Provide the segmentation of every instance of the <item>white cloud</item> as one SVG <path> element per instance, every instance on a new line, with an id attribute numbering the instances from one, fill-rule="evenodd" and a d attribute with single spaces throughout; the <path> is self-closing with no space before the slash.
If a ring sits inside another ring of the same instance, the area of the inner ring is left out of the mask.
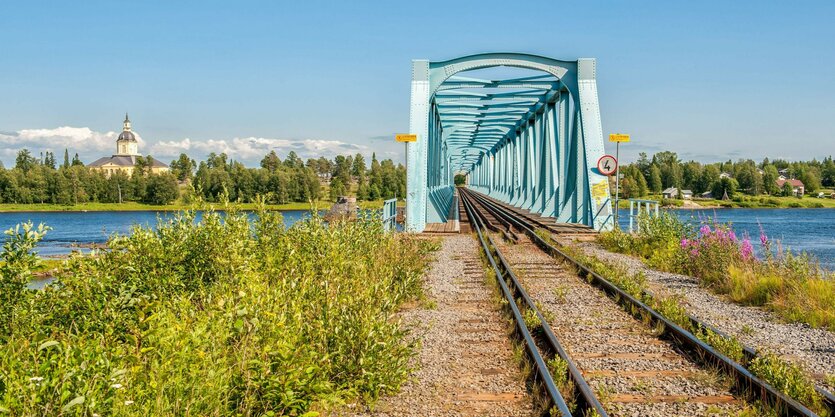
<path id="1" fill-rule="evenodd" d="M 98 132 L 86 127 L 79 127 L 61 126 L 63 127 L 40 129 L 25 129 L 14 132 L 0 132 L 0 155 L 6 160 L 15 156 L 19 150 L 25 148 L 30 150 L 36 157 L 40 152 L 53 151 L 59 159 L 64 149 L 68 149 L 71 155 L 78 152 L 83 160 L 111 154 L 115 151 L 115 143 L 118 133 L 113 131 L 103 132 Z M 139 134 L 135 134 L 140 146 L 145 143 Z"/>
<path id="2" fill-rule="evenodd" d="M 369 156 L 372 150 L 366 146 L 335 140 L 314 139 L 296 140 L 257 137 L 199 140 L 185 138 L 181 140 L 157 141 L 148 144 L 134 131 L 139 143 L 139 149 L 142 154 L 149 154 L 162 160 L 174 159 L 181 153 L 185 153 L 198 160 L 202 160 L 210 153 L 225 153 L 233 159 L 254 167 L 268 152 L 275 150 L 283 160 L 290 151 L 294 151 L 302 159 L 324 156 L 330 159 L 339 154 L 349 154 L 362 153 Z M 90 162 L 102 156 L 110 156 L 115 150 L 115 142 L 119 132 L 99 132 L 86 127 L 74 127 L 65 126 L 51 129 L 26 129 L 13 132 L 0 132 L 0 157 L 8 165 L 14 163 L 14 158 L 20 149 L 27 148 L 36 156 L 45 151 L 53 151 L 60 160 L 66 147 L 69 151 L 71 156 L 77 152 L 84 162 Z"/>
<path id="3" fill-rule="evenodd" d="M 295 140 L 253 137 L 227 139 L 198 141 L 187 138 L 177 141 L 160 141 L 151 146 L 150 154 L 173 158 L 182 153 L 186 153 L 194 157 L 203 158 L 210 153 L 226 153 L 230 158 L 248 163 L 257 163 L 265 155 L 273 150 L 283 158 L 292 150 L 302 159 L 324 156 L 330 158 L 340 154 L 367 153 L 371 151 L 365 146 L 334 140 L 309 139 L 303 140 Z"/>

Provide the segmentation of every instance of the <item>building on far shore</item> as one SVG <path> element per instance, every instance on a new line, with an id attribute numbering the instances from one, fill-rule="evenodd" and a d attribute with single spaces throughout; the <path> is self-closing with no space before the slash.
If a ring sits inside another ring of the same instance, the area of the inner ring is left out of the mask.
<path id="1" fill-rule="evenodd" d="M 792 195 L 797 196 L 803 196 L 805 193 L 805 186 L 803 182 L 795 179 L 783 180 L 778 179 L 776 182 L 777 187 L 782 191 L 783 187 L 788 183 L 792 190 Z"/>
<path id="2" fill-rule="evenodd" d="M 123 130 L 116 140 L 117 153 L 109 157 L 103 157 L 95 161 L 88 165 L 91 169 L 102 171 L 108 177 L 117 172 L 124 172 L 129 178 L 132 174 L 137 161 L 137 157 L 142 157 L 138 150 L 138 143 L 131 129 L 131 123 L 126 113 L 126 115 L 123 126 Z M 152 159 L 151 173 L 156 174 L 170 171 L 168 165 L 155 159 Z"/>

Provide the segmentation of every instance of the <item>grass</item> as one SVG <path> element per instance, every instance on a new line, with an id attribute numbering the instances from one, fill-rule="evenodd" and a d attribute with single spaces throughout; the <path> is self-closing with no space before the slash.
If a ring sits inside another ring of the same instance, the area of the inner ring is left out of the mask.
<path id="1" fill-rule="evenodd" d="M 25 283 L 41 265 L 30 249 L 41 236 L 34 228 L 13 231 L 4 248 L 0 270 L 0 410 L 15 416 L 56 415 L 200 415 L 204 416 L 269 415 L 316 416 L 355 401 L 373 404 L 380 395 L 393 392 L 406 380 L 415 345 L 407 341 L 395 315 L 402 304 L 420 299 L 422 274 L 433 246 L 405 235 L 385 234 L 373 219 L 326 225 L 316 216 L 285 229 L 278 213 L 261 208 L 254 221 L 232 204 L 225 215 L 209 210 L 197 224 L 192 211 L 181 213 L 153 228 L 136 228 L 131 235 L 110 240 L 111 250 L 94 257 L 75 254 L 56 267 L 56 284 L 39 291 L 25 290 Z"/>
<path id="2" fill-rule="evenodd" d="M 748 238 L 738 239 L 729 225 L 713 224 L 703 224 L 698 232 L 680 221 L 677 217 L 669 213 L 663 213 L 660 217 L 642 218 L 637 233 L 631 234 L 618 230 L 602 233 L 597 240 L 605 249 L 641 257 L 651 268 L 698 277 L 703 286 L 718 294 L 725 295 L 729 300 L 744 305 L 761 306 L 776 313 L 786 321 L 806 323 L 814 327 L 835 330 L 835 275 L 820 268 L 814 259 L 804 254 L 797 255 L 782 249 L 764 235 L 760 237 L 765 246 L 764 259 L 754 257 L 752 244 Z"/>

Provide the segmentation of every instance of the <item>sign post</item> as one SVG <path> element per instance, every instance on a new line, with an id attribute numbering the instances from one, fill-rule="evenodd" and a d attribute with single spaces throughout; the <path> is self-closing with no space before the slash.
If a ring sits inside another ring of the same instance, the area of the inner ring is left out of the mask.
<path id="1" fill-rule="evenodd" d="M 619 170 L 619 164 L 617 164 L 615 173 L 616 179 L 616 192 L 615 199 L 614 218 L 615 226 L 619 227 L 618 219 L 619 199 L 619 181 L 620 177 Z M 626 134 L 610 134 L 609 137 L 610 142 L 616 142 L 616 153 L 615 157 L 616 161 L 619 161 L 619 144 L 622 142 L 630 142 L 630 135 Z"/>

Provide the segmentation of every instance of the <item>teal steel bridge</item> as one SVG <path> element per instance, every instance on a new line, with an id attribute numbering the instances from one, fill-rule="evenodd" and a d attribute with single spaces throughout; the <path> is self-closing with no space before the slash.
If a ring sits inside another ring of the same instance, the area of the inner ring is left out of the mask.
<path id="1" fill-rule="evenodd" d="M 427 223 L 445 223 L 453 203 L 454 177 L 457 173 L 466 174 L 468 187 L 515 206 L 566 223 L 584 224 L 599 230 L 613 228 L 608 179 L 597 170 L 597 160 L 605 154 L 596 80 L 596 60 L 584 58 L 568 61 L 520 53 L 487 53 L 438 62 L 414 59 L 412 71 L 410 119 L 410 133 L 417 135 L 417 142 L 407 144 L 407 197 L 406 230 L 416 232 L 424 231 Z M 512 67 L 535 71 L 533 75 L 496 79 L 469 78 L 466 73 L 496 67 Z"/>

